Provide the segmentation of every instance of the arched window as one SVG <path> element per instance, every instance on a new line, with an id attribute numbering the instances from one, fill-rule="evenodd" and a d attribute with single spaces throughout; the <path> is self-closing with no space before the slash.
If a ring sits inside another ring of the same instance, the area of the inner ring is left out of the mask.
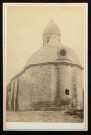
<path id="1" fill-rule="evenodd" d="M 49 37 L 47 37 L 47 44 L 49 41 Z"/>

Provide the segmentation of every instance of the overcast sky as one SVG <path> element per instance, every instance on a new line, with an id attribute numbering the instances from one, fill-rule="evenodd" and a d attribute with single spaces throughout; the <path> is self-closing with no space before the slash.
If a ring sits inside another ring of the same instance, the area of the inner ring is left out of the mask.
<path id="1" fill-rule="evenodd" d="M 75 50 L 75 51 L 79 58 L 80 62 L 83 67 L 84 63 L 84 7 L 80 7 L 76 6 L 72 7 L 72 6 L 27 6 L 8 6 L 7 9 L 7 33 L 6 56 L 7 63 L 6 64 L 6 85 L 10 80 L 13 76 L 14 76 L 20 71 L 22 70 L 26 63 L 29 57 L 36 51 L 43 46 L 43 41 L 42 37 L 43 31 L 45 27 L 50 21 L 52 18 L 54 21 L 58 26 L 61 32 L 61 40 L 62 44 Z"/>

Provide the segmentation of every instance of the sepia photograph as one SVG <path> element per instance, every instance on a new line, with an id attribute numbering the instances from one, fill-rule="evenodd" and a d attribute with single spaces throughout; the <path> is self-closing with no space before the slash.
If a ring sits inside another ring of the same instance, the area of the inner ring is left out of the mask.
<path id="1" fill-rule="evenodd" d="M 57 3 L 51 4 L 25 3 L 3 3 L 3 28 L 4 34 L 3 47 L 4 57 L 3 61 L 4 65 L 3 73 L 4 77 L 4 105 L 3 103 L 4 111 L 4 121 L 6 128 L 4 126 L 4 130 L 22 128 L 28 129 L 29 125 L 33 123 L 37 126 L 31 128 L 34 129 L 51 129 L 65 130 L 70 129 L 87 130 L 87 90 L 86 75 L 87 69 L 86 65 L 87 55 L 87 34 L 86 36 L 87 28 L 87 4 L 85 3 L 76 4 L 76 3 L 66 4 Z M 26 124 L 23 127 L 19 125 L 19 123 Z M 15 128 L 12 123 L 17 123 Z M 47 126 L 48 122 L 51 126 Z M 44 128 L 41 124 L 45 124 Z M 38 122 L 40 126 L 36 125 Z"/>

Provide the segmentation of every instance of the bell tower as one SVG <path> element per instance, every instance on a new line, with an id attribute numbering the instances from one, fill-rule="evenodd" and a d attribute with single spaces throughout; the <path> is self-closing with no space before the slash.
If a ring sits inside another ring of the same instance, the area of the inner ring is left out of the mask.
<path id="1" fill-rule="evenodd" d="M 50 39 L 54 37 L 55 38 L 60 42 L 60 38 L 61 34 L 59 29 L 57 25 L 54 23 L 53 19 L 51 19 L 49 23 L 49 25 L 48 23 L 43 32 L 43 46 L 47 45 L 50 41 Z"/>

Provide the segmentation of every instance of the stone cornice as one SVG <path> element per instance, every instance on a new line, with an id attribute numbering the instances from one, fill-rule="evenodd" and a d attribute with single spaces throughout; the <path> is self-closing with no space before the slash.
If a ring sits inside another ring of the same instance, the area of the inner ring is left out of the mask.
<path id="1" fill-rule="evenodd" d="M 26 71 L 24 69 L 16 75 L 11 79 L 11 81 L 18 77 L 19 76 Z"/>
<path id="2" fill-rule="evenodd" d="M 70 62 L 61 62 L 57 61 L 59 62 L 53 62 L 41 63 L 35 64 L 31 64 L 24 68 L 24 70 L 28 69 L 30 67 L 34 66 L 43 65 L 56 64 L 62 64 L 67 65 L 76 66 L 82 69 L 84 69 L 81 65 L 70 63 L 72 62 L 68 63 Z"/>
<path id="3" fill-rule="evenodd" d="M 53 62 L 41 63 L 35 64 L 31 64 L 26 67 L 19 73 L 11 79 L 11 81 L 18 77 L 19 76 L 23 73 L 28 69 L 31 67 L 35 66 L 44 65 L 50 65 L 48 64 L 59 65 L 59 64 L 68 65 L 75 66 L 83 70 L 84 69 L 81 65 L 70 63 L 72 62 L 68 63 L 70 62 L 64 62 L 60 61 L 62 62 L 59 61 L 57 62 Z"/>

